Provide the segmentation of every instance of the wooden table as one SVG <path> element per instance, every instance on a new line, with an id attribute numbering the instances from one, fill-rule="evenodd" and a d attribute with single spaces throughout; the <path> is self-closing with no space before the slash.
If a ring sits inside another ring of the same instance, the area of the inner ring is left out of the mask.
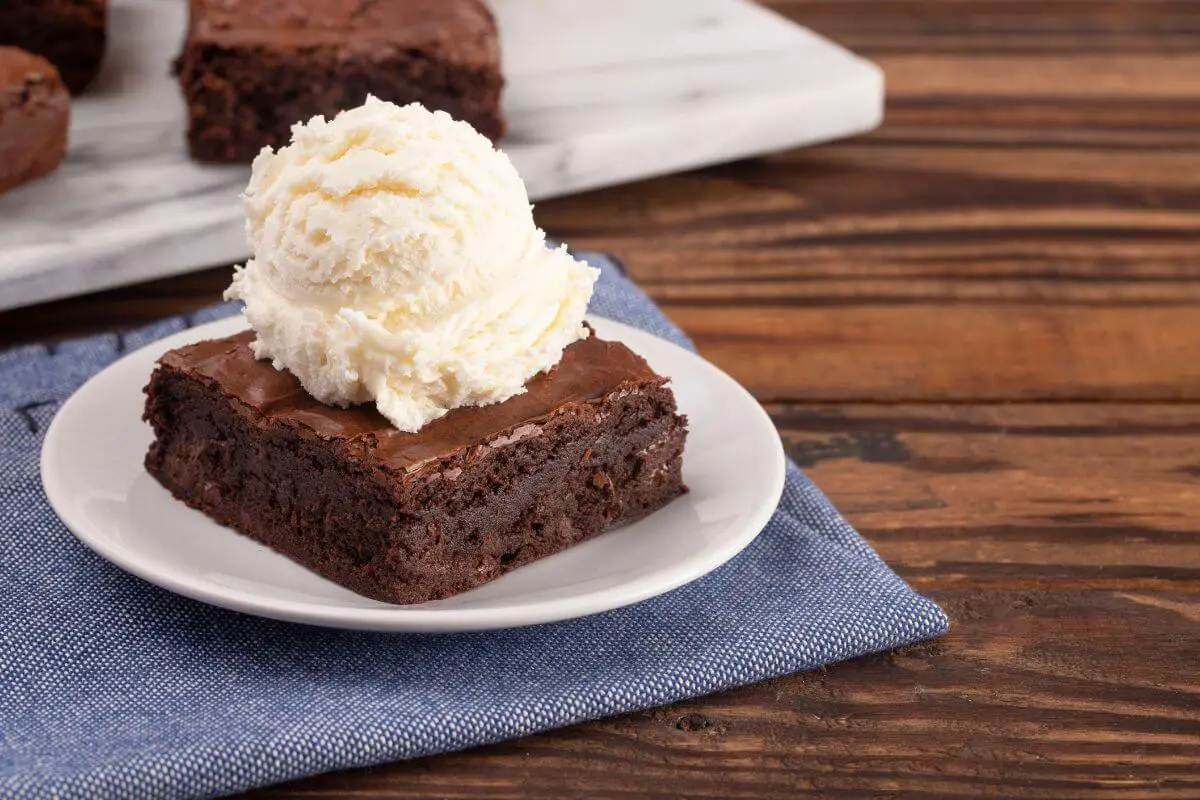
<path id="1" fill-rule="evenodd" d="M 943 641 L 665 708 L 458 754 L 297 782 L 252 797 L 512 797 L 817 797 L 1196 798 L 1200 791 L 1200 4 L 1187 0 L 776 0 L 777 9 L 873 57 L 887 69 L 890 87 L 888 123 L 874 136 L 546 203 L 538 211 L 544 227 L 579 247 L 611 250 L 713 360 L 749 386 L 773 413 L 792 453 L 902 576 L 948 609 L 954 629 Z M 132 324 L 216 301 L 229 269 L 1 315 L 0 340 L 10 343 Z"/>

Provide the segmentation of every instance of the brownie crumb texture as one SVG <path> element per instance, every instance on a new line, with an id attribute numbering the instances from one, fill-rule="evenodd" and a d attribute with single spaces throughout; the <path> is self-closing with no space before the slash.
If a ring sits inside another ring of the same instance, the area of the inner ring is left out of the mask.
<path id="1" fill-rule="evenodd" d="M 15 46 L 45 58 L 55 65 L 62 80 L 72 95 L 80 94 L 91 84 L 100 70 L 106 46 L 108 0 L 1 0 L 0 5 L 0 45 Z"/>
<path id="2" fill-rule="evenodd" d="M 0 194 L 52 172 L 60 165 L 66 154 L 70 107 L 68 92 L 54 66 L 45 59 L 17 48 L 0 46 Z"/>
<path id="3" fill-rule="evenodd" d="M 500 104 L 502 87 L 498 34 L 492 14 L 480 0 L 297 0 L 293 3 L 258 6 L 209 0 L 193 0 L 189 33 L 175 67 L 189 114 L 188 141 L 190 154 L 195 160 L 217 163 L 249 163 L 265 146 L 278 147 L 287 143 L 292 125 L 320 114 L 328 118 L 345 109 L 361 105 L 369 94 L 401 105 L 418 102 L 469 123 L 494 142 L 506 132 Z"/>
<path id="4" fill-rule="evenodd" d="M 500 429 L 471 446 L 458 448 L 404 469 L 377 457 L 373 436 L 320 435 L 298 420 L 313 410 L 290 417 L 272 416 L 231 395 L 219 381 L 167 362 L 157 369 L 147 389 L 146 415 L 157 437 L 146 458 L 147 470 L 179 499 L 355 592 L 387 602 L 407 604 L 442 598 L 477 587 L 513 569 L 586 540 L 615 525 L 639 519 L 685 492 L 681 472 L 687 420 L 676 413 L 674 396 L 661 378 L 623 381 L 592 401 L 566 403 L 549 414 Z M 474 415 L 490 413 L 484 408 L 450 412 Z"/>

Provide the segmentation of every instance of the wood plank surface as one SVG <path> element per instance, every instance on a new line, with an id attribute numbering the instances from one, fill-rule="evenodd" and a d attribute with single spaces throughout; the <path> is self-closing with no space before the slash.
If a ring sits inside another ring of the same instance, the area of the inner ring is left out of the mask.
<path id="1" fill-rule="evenodd" d="M 594 796 L 598 797 L 1193 798 L 1200 796 L 1200 542 L 1194 527 L 1200 514 L 1200 404 L 1037 404 L 1015 405 L 777 405 L 771 409 L 791 453 L 906 580 L 941 603 L 952 618 L 952 632 L 942 641 L 683 704 L 464 753 L 366 771 L 327 776 L 251 795 L 257 799 L 291 797 L 470 797 Z"/>
<path id="2" fill-rule="evenodd" d="M 750 387 L 771 411 L 792 454 L 901 575 L 948 609 L 953 631 L 936 643 L 626 717 L 600 721 L 469 752 L 303 781 L 254 793 L 249 797 L 588 797 L 1200 798 L 1200 101 L 1200 3 L 1182 0 L 774 0 L 767 5 L 879 61 L 889 76 L 887 123 L 867 137 L 558 200 L 538 207 L 539 223 L 576 247 L 610 250 L 713 360 Z M 230 274 L 224 267 L 195 275 L 0 315 L 0 343 L 32 341 L 130 325 L 216 301 Z"/>

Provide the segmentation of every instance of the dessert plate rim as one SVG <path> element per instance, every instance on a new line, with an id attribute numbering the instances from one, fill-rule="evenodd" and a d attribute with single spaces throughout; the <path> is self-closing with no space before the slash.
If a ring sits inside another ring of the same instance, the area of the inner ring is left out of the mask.
<path id="1" fill-rule="evenodd" d="M 730 470 L 730 486 L 721 480 L 701 481 L 703 495 L 694 491 L 630 527 L 640 537 L 673 535 L 677 550 L 689 515 L 697 530 L 712 529 L 698 549 L 616 585 L 560 589 L 554 597 L 505 603 L 500 587 L 506 579 L 587 547 L 628 530 L 615 530 L 556 555 L 521 568 L 458 599 L 488 590 L 501 598 L 466 607 L 446 607 L 454 598 L 421 605 L 391 605 L 354 595 L 361 603 L 347 605 L 348 590 L 329 584 L 341 602 L 295 599 L 257 583 L 239 564 L 228 564 L 229 575 L 191 569 L 177 557 L 145 545 L 162 530 L 212 528 L 212 544 L 199 545 L 214 553 L 227 543 L 230 561 L 238 560 L 232 550 L 254 546 L 254 558 L 283 570 L 302 570 L 308 580 L 324 581 L 288 559 L 212 521 L 174 499 L 145 473 L 141 463 L 151 436 L 141 417 L 143 389 L 154 360 L 167 351 L 194 341 L 228 335 L 247 328 L 240 316 L 215 321 L 171 335 L 126 355 L 92 377 L 62 405 L 46 433 L 41 454 L 41 474 L 49 504 L 70 531 L 91 550 L 122 569 L 160 587 L 201 602 L 249 614 L 310 625 L 361 630 L 427 632 L 487 630 L 548 623 L 591 615 L 647 600 L 702 577 L 737 555 L 757 537 L 776 509 L 784 487 L 785 459 L 782 443 L 769 415 L 743 387 L 701 356 L 647 332 L 605 317 L 587 316 L 600 337 L 622 341 L 649 360 L 653 368 L 672 379 L 694 439 L 700 426 L 727 425 L 739 433 L 732 445 L 739 460 L 753 465 L 748 471 Z M 145 435 L 124 445 L 119 441 L 100 445 L 109 428 L 94 425 L 97 413 L 115 414 L 112 425 L 130 427 L 129 415 L 134 414 Z M 682 401 L 694 391 L 710 393 L 724 401 L 717 416 L 710 410 L 699 416 Z M 714 459 L 689 445 L 684 458 L 685 482 L 690 482 L 701 458 Z M 153 504 L 152 523 L 141 511 Z"/>

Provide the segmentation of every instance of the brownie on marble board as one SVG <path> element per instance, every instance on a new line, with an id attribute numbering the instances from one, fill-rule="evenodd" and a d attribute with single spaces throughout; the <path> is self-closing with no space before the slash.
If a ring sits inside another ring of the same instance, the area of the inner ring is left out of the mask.
<path id="1" fill-rule="evenodd" d="M 0 5 L 0 45 L 14 46 L 42 56 L 55 65 L 63 81 L 73 95 L 83 92 L 98 74 L 105 53 L 108 0 L 1 0 Z"/>
<path id="2" fill-rule="evenodd" d="M 54 66 L 45 59 L 17 48 L 0 46 L 0 194 L 49 173 L 58 167 L 66 155 L 70 109 L 69 94 Z"/>
<path id="3" fill-rule="evenodd" d="M 415 101 L 469 123 L 494 141 L 506 132 L 500 102 L 503 85 L 498 32 L 492 14 L 482 0 L 263 0 L 253 3 L 230 0 L 191 0 L 190 24 L 182 52 L 174 64 L 189 111 L 188 142 L 191 156 L 198 161 L 218 163 L 249 163 L 264 146 L 278 147 L 288 142 L 292 125 L 319 114 L 329 118 L 342 110 L 360 105 L 369 94 L 403 105 Z"/>
<path id="4" fill-rule="evenodd" d="M 308 395 L 292 375 L 252 356 L 250 332 L 173 350 L 162 358 L 147 387 L 145 415 L 156 435 L 146 459 L 146 470 L 180 500 L 337 583 L 363 595 L 391 603 L 420 603 L 472 589 L 520 566 L 568 548 L 616 525 L 643 517 L 685 492 L 681 473 L 686 426 L 668 384 L 625 346 L 591 337 L 569 346 L 557 368 L 531 379 L 524 394 L 492 406 L 456 409 L 413 434 L 397 431 L 371 405 L 344 409 L 323 405 Z"/>

